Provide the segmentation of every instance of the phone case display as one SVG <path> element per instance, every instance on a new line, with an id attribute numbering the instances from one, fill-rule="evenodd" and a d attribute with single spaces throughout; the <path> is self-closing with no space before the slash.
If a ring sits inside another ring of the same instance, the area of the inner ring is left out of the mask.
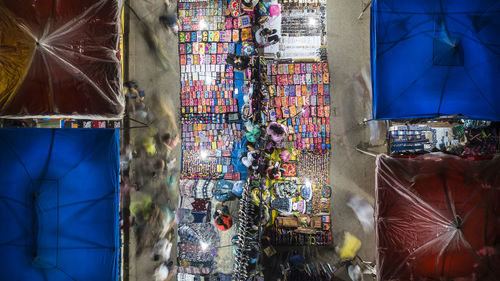
<path id="1" fill-rule="evenodd" d="M 329 115 L 330 109 L 330 105 L 329 82 L 330 80 L 327 61 L 317 63 L 298 63 L 282 64 L 276 63 L 267 65 L 267 76 L 270 83 L 268 88 L 270 99 L 270 107 L 267 118 L 271 121 L 283 122 L 288 128 L 288 142 L 298 149 L 321 150 L 330 149 L 330 119 Z"/>
<path id="2" fill-rule="evenodd" d="M 224 13 L 224 1 L 197 1 L 183 2 L 179 1 L 178 6 L 178 17 L 180 21 L 180 30 L 185 31 L 199 30 L 203 29 L 208 30 L 218 30 L 223 29 L 225 20 Z"/>
<path id="3" fill-rule="evenodd" d="M 234 172 L 232 152 L 234 149 L 235 144 L 241 143 L 244 135 L 240 123 L 215 123 L 191 122 L 183 121 L 182 128 L 182 147 L 183 151 L 182 172 L 182 178 L 205 179 L 218 179 L 222 178 L 234 180 L 240 180 L 240 172 Z"/>
<path id="4" fill-rule="evenodd" d="M 180 23 L 178 37 L 178 45 L 180 68 L 182 140 L 182 155 L 180 192 L 182 197 L 180 207 L 177 211 L 177 218 L 180 224 L 178 231 L 180 242 L 178 246 L 178 279 L 190 274 L 203 275 L 211 273 L 216 269 L 217 246 L 220 242 L 219 232 L 212 223 L 210 200 L 223 200 L 232 196 L 234 181 L 238 181 L 246 176 L 246 168 L 243 175 L 241 169 L 238 165 L 238 154 L 244 145 L 243 140 L 244 135 L 243 126 L 239 119 L 239 108 L 233 66 L 226 64 L 227 55 L 236 53 L 241 37 L 249 37 L 239 28 L 250 27 L 249 18 L 233 19 L 226 16 L 227 1 L 208 1 L 192 0 L 178 2 L 178 15 Z"/>

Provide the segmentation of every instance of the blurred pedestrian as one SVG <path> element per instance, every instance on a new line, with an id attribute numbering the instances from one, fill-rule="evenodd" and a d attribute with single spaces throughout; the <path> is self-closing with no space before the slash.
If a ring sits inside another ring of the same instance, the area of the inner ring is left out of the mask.
<path id="1" fill-rule="evenodd" d="M 177 17 L 176 13 L 172 12 L 168 12 L 158 18 L 162 26 L 176 35 L 177 35 L 179 28 L 180 23 Z"/>

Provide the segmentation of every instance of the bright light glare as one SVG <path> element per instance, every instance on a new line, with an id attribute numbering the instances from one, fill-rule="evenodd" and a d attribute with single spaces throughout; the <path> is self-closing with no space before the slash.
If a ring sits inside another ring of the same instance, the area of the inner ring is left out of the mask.
<path id="1" fill-rule="evenodd" d="M 200 241 L 200 246 L 202 250 L 202 251 L 206 251 L 208 249 L 209 245 L 209 244 L 203 241 L 201 243 Z"/>
<path id="2" fill-rule="evenodd" d="M 307 186 L 312 186 L 312 182 L 308 179 L 307 178 L 304 180 L 304 184 Z"/>
<path id="3" fill-rule="evenodd" d="M 317 25 L 317 21 L 316 19 L 311 17 L 310 19 L 309 17 L 308 24 L 311 26 L 315 26 Z"/>
<path id="4" fill-rule="evenodd" d="M 204 150 L 203 150 L 200 151 L 200 156 L 201 160 L 207 160 L 209 152 L 208 154 L 208 151 Z"/>
<path id="5" fill-rule="evenodd" d="M 199 29 L 201 30 L 205 30 L 207 27 L 207 23 L 203 20 L 202 19 L 199 23 Z"/>
<path id="6" fill-rule="evenodd" d="M 205 79 L 205 83 L 208 85 L 211 85 L 213 80 L 211 76 L 209 75 L 207 75 Z"/>

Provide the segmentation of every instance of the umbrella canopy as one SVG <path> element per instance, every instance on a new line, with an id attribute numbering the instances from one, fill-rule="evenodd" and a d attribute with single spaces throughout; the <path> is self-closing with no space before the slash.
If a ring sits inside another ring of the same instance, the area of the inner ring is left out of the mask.
<path id="1" fill-rule="evenodd" d="M 104 129 L 44 129 L 20 128 L 18 129 L 0 129 L 0 201 L 0 224 L 5 231 L 0 231 L 0 269 L 2 280 L 9 281 L 25 280 L 36 281 L 61 281 L 78 280 L 117 281 L 119 270 L 119 153 L 118 130 Z"/>
<path id="2" fill-rule="evenodd" d="M 121 94 L 121 66 L 118 58 L 120 9 L 119 0 L 89 0 L 69 1 L 47 0 L 0 0 L 0 116 L 9 117 L 38 117 L 43 116 L 66 117 L 82 117 L 96 119 L 117 119 L 121 117 L 124 107 L 124 100 Z"/>
<path id="3" fill-rule="evenodd" d="M 378 280 L 404 281 L 413 280 L 493 280 L 500 275 L 500 200 L 500 158 L 477 161 L 464 159 L 459 157 L 441 154 L 429 154 L 411 159 L 393 158 L 383 155 L 377 158 L 376 223 Z"/>
<path id="4" fill-rule="evenodd" d="M 461 0 L 373 0 L 371 10 L 371 53 L 373 100 L 373 114 L 375 119 L 399 119 L 459 115 L 475 119 L 500 120 L 500 35 L 500 0 L 477 0 L 473 1 Z"/>

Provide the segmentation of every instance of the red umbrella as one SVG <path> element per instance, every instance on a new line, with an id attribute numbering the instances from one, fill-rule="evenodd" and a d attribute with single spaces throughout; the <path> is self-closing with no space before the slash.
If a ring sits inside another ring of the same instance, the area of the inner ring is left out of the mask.
<path id="1" fill-rule="evenodd" d="M 500 273 L 500 157 L 489 160 L 471 160 L 444 154 L 429 154 L 412 158 L 394 158 L 384 155 L 377 158 L 377 208 L 376 212 L 377 260 L 379 280 L 498 280 Z"/>
<path id="2" fill-rule="evenodd" d="M 120 6 L 117 0 L 84 0 L 72 1 L 50 0 L 0 0 L 0 115 L 18 117 L 49 116 L 70 117 L 83 116 L 93 118 L 120 118 L 124 107 L 124 102 L 121 93 L 121 68 L 117 53 L 119 48 Z"/>

